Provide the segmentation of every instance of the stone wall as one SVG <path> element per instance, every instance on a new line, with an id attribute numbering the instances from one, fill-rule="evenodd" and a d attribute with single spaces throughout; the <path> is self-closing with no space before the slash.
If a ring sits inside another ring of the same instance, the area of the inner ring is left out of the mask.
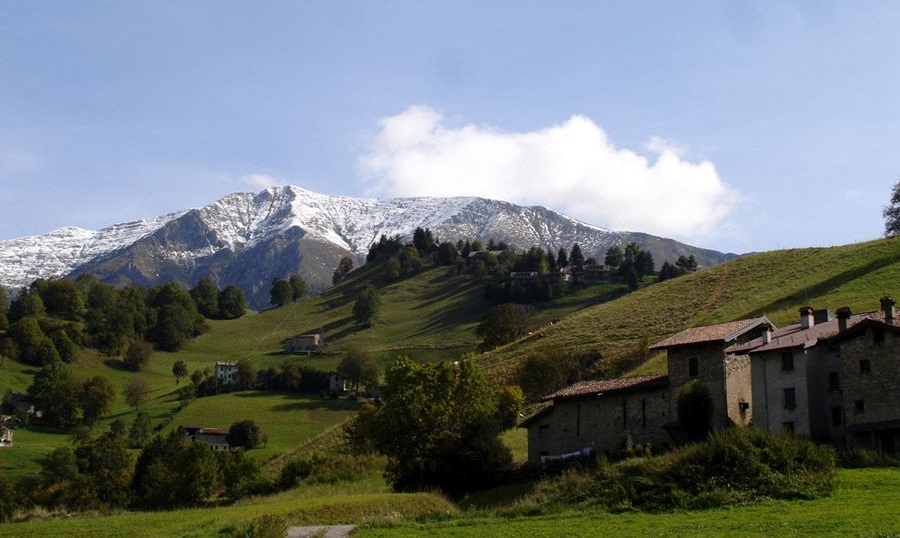
<path id="1" fill-rule="evenodd" d="M 725 355 L 722 349 L 722 344 L 720 342 L 702 345 L 682 346 L 668 348 L 667 353 L 668 371 L 673 399 L 676 398 L 682 386 L 691 380 L 697 379 L 709 389 L 713 402 L 713 428 L 718 429 L 726 427 L 730 422 L 728 412 L 728 404 L 726 396 L 725 369 L 724 365 Z M 692 357 L 696 357 L 698 361 L 698 376 L 694 378 L 689 375 L 689 362 Z M 672 408 L 674 411 L 675 405 L 673 400 Z M 672 418 L 677 421 L 677 416 Z"/>
<path id="2" fill-rule="evenodd" d="M 881 343 L 875 343 L 875 330 L 868 328 L 863 335 L 846 341 L 841 344 L 841 378 L 846 424 L 847 428 L 859 427 L 867 424 L 900 420 L 900 337 L 886 330 Z M 861 372 L 860 361 L 868 360 L 868 372 Z"/>
<path id="3" fill-rule="evenodd" d="M 551 411 L 538 418 L 528 426 L 528 440 L 529 462 L 539 463 L 542 455 L 553 456 L 591 448 L 598 454 L 609 454 L 625 449 L 628 444 L 650 444 L 654 446 L 669 446 L 672 440 L 663 426 L 677 420 L 670 406 L 672 400 L 668 388 L 646 391 L 603 395 L 598 397 L 558 400 L 554 404 Z"/>

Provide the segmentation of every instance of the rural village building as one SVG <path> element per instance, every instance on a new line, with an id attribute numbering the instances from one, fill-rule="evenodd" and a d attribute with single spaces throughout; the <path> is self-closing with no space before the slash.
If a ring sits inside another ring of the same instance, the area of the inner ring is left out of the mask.
<path id="1" fill-rule="evenodd" d="M 202 442 L 208 444 L 213 451 L 226 451 L 230 449 L 230 445 L 227 440 L 229 430 L 225 429 L 209 428 L 193 425 L 178 425 L 177 432 L 187 439 L 193 442 Z"/>
<path id="2" fill-rule="evenodd" d="M 216 361 L 215 364 L 215 374 L 219 379 L 223 385 L 227 385 L 235 383 L 237 379 L 237 366 L 235 362 Z"/>
<path id="3" fill-rule="evenodd" d="M 820 442 L 890 451 L 900 450 L 900 329 L 893 300 L 885 296 L 878 311 L 853 315 L 846 306 L 836 312 L 801 307 L 799 323 L 778 329 L 764 317 L 686 329 L 650 347 L 667 353 L 668 375 L 580 382 L 542 398 L 553 403 L 519 425 L 528 429 L 529 461 L 535 463 L 588 452 L 611 453 L 634 443 L 664 446 L 684 440 L 677 422 L 676 401 L 680 388 L 695 378 L 709 389 L 713 405 L 713 428 L 720 429 L 732 424 L 751 425 L 774 432 L 789 431 Z"/>
<path id="4" fill-rule="evenodd" d="M 284 348 L 286 353 L 314 353 L 318 351 L 321 345 L 322 337 L 320 333 L 313 334 L 304 334 L 295 336 L 288 338 L 284 341 Z"/>
<path id="5" fill-rule="evenodd" d="M 598 381 L 582 381 L 543 398 L 554 403 L 524 421 L 519 427 L 528 428 L 528 441 L 529 461 L 536 463 L 594 452 L 608 454 L 632 444 L 666 445 L 672 442 L 664 427 L 673 420 L 671 416 L 668 376 L 661 375 Z"/>
<path id="6" fill-rule="evenodd" d="M 900 328 L 893 299 L 886 297 L 881 300 L 881 310 L 871 314 L 861 321 L 845 328 L 827 342 L 838 347 L 840 355 L 839 391 L 842 396 L 843 424 L 845 436 L 844 442 L 847 446 L 868 448 L 890 452 L 900 450 Z"/>

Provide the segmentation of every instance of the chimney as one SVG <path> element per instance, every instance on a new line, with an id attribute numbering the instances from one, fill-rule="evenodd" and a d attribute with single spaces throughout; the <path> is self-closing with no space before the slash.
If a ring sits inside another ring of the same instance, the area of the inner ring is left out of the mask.
<path id="1" fill-rule="evenodd" d="M 767 326 L 763 328 L 763 331 L 761 335 L 763 345 L 765 345 L 771 343 L 772 332 L 770 328 Z"/>
<path id="2" fill-rule="evenodd" d="M 894 307 L 895 301 L 889 296 L 885 296 L 880 299 L 881 309 L 884 314 L 885 323 L 890 324 L 894 324 Z"/>
<path id="3" fill-rule="evenodd" d="M 801 328 L 806 329 L 810 328 L 815 325 L 814 316 L 814 309 L 809 306 L 805 306 L 800 309 Z"/>
<path id="4" fill-rule="evenodd" d="M 844 306 L 839 308 L 836 313 L 837 315 L 839 331 L 842 332 L 846 331 L 848 325 L 848 321 L 851 315 L 851 311 L 849 307 Z"/>

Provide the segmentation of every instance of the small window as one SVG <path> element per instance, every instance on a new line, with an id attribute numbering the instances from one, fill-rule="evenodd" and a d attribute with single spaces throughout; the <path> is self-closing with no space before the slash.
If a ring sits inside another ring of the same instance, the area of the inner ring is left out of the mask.
<path id="1" fill-rule="evenodd" d="M 795 429 L 795 423 L 792 421 L 787 421 L 782 423 L 782 428 L 784 432 L 789 433 L 794 433 Z"/>
<path id="2" fill-rule="evenodd" d="M 833 427 L 840 427 L 843 421 L 842 418 L 842 409 L 839 407 L 831 407 L 831 423 Z"/>
<path id="3" fill-rule="evenodd" d="M 781 371 L 792 371 L 794 368 L 794 358 L 793 353 L 787 352 L 786 353 L 782 353 L 781 358 Z"/>
<path id="4" fill-rule="evenodd" d="M 698 357 L 690 357 L 688 363 L 689 361 L 689 377 L 699 377 L 699 361 Z"/>
<path id="5" fill-rule="evenodd" d="M 863 414 L 865 411 L 865 407 L 864 400 L 860 399 L 861 400 L 855 400 L 854 403 L 854 414 Z"/>
<path id="6" fill-rule="evenodd" d="M 870 360 L 866 359 L 864 359 L 859 361 L 859 370 L 860 374 L 869 374 L 871 371 L 871 367 Z"/>
<path id="7" fill-rule="evenodd" d="M 829 390 L 837 390 L 840 388 L 839 373 L 837 372 L 829 372 L 828 377 L 828 386 Z"/>
<path id="8" fill-rule="evenodd" d="M 784 388 L 784 409 L 794 409 L 796 406 L 796 396 L 794 388 Z"/>

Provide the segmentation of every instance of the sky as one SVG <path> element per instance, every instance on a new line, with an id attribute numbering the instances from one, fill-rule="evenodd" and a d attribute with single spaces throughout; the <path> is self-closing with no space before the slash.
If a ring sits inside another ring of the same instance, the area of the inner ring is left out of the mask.
<path id="1" fill-rule="evenodd" d="M 0 240 L 42 234 L 67 225 L 93 229 L 209 204 L 229 194 L 288 184 L 325 194 L 380 198 L 415 196 L 479 196 L 550 208 L 602 228 L 650 233 L 729 253 L 848 244 L 882 236 L 882 210 L 900 176 L 900 2 L 774 1 L 380 1 L 50 1 L 0 0 Z"/>

